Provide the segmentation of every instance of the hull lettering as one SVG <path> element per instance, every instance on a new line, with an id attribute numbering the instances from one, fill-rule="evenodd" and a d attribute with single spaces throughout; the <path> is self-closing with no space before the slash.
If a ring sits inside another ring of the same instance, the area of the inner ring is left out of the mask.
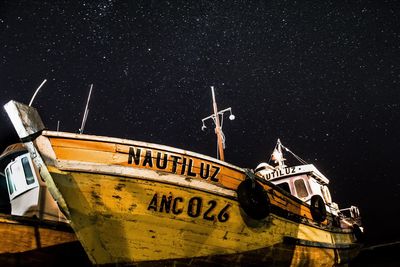
<path id="1" fill-rule="evenodd" d="M 224 222 L 228 221 L 229 217 L 229 210 L 231 206 L 229 203 L 222 207 L 216 200 L 210 200 L 206 202 L 200 197 L 196 196 L 190 198 L 185 200 L 183 197 L 173 197 L 171 194 L 167 195 L 161 195 L 155 193 L 149 203 L 147 210 L 149 211 L 168 214 L 179 215 L 185 214 L 192 218 L 200 218 L 208 221 L 219 222 Z"/>
<path id="2" fill-rule="evenodd" d="M 287 167 L 282 170 L 277 170 L 271 173 L 267 173 L 266 175 L 266 179 L 268 180 L 282 176 L 285 176 L 297 173 L 295 167 Z"/>
<path id="3" fill-rule="evenodd" d="M 215 182 L 219 182 L 218 176 L 221 170 L 220 166 L 200 161 L 200 160 L 184 156 L 180 156 L 163 152 L 147 149 L 138 148 L 131 146 L 128 153 L 128 164 L 140 167 L 142 167 L 174 173 L 191 177 L 195 177 Z"/>

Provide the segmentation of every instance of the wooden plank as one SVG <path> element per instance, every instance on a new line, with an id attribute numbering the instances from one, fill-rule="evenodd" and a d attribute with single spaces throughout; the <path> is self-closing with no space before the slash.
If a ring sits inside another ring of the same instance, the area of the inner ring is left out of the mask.
<path id="1" fill-rule="evenodd" d="M 22 223 L 12 219 L 8 219 L 3 217 L 0 221 L 0 235 L 3 239 L 0 243 L 0 254 L 5 253 L 18 253 L 61 244 L 77 241 L 75 234 L 71 231 L 59 230 L 41 226 L 38 222 L 30 224 L 26 222 Z"/>

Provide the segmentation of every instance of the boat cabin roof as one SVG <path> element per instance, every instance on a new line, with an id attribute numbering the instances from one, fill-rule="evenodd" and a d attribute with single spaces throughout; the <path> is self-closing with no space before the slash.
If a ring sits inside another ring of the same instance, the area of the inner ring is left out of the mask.
<path id="1" fill-rule="evenodd" d="M 4 171 L 4 169 L 7 165 L 10 162 L 15 158 L 18 156 L 28 152 L 26 148 L 24 147 L 22 143 L 17 143 L 15 144 L 9 145 L 3 152 L 0 156 L 0 170 Z"/>
<path id="2" fill-rule="evenodd" d="M 293 166 L 276 169 L 265 173 L 264 175 L 266 179 L 272 182 L 276 182 L 281 179 L 296 175 L 307 174 L 314 178 L 319 182 L 324 185 L 328 185 L 329 183 L 329 179 L 324 175 L 312 164 L 307 164 L 305 165 Z"/>

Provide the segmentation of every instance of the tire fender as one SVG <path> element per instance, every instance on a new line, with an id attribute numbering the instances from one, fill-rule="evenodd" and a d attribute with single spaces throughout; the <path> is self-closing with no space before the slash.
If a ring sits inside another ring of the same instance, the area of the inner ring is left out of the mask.
<path id="1" fill-rule="evenodd" d="M 253 219 L 260 220 L 265 218 L 269 215 L 270 211 L 270 202 L 268 196 L 266 192 L 263 188 L 257 181 L 247 178 L 238 185 L 237 192 L 238 200 L 239 204 L 242 209 L 249 217 Z"/>
<path id="2" fill-rule="evenodd" d="M 325 203 L 323 199 L 320 195 L 313 195 L 311 198 L 310 210 L 311 212 L 312 218 L 317 222 L 322 222 L 326 219 L 327 213 Z"/>

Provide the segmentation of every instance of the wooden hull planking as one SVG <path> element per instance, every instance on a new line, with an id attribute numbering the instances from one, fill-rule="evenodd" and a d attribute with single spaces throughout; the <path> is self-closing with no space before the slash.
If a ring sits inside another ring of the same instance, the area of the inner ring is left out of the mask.
<path id="1" fill-rule="evenodd" d="M 0 247 L 0 261 L 3 266 L 66 266 L 74 264 L 88 264 L 89 262 L 84 250 L 78 240 L 72 229 L 67 225 L 63 223 L 58 224 L 53 222 L 40 221 L 36 219 L 7 215 L 0 215 L 0 234 L 1 238 Z"/>

